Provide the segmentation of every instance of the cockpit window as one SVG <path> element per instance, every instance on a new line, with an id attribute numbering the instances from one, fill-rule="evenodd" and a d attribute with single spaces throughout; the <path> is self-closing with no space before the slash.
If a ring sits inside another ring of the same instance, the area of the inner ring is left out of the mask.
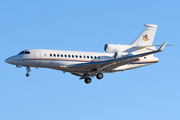
<path id="1" fill-rule="evenodd" d="M 26 54 L 30 54 L 30 51 L 21 51 L 18 55 Z"/>
<path id="2" fill-rule="evenodd" d="M 24 54 L 24 51 L 22 51 L 17 55 Z"/>
<path id="3" fill-rule="evenodd" d="M 25 51 L 25 54 L 30 54 L 30 52 L 29 51 Z"/>

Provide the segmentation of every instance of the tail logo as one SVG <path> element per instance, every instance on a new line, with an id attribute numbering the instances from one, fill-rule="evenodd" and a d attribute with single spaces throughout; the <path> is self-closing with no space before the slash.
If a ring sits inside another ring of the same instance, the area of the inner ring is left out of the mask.
<path id="1" fill-rule="evenodd" d="M 143 34 L 143 39 L 144 41 L 148 41 L 149 39 L 149 37 L 146 33 L 144 36 Z"/>

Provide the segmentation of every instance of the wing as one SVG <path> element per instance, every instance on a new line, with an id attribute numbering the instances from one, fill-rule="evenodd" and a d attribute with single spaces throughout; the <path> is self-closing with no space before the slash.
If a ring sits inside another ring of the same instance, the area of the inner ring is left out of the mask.
<path id="1" fill-rule="evenodd" d="M 135 46 L 135 48 L 141 48 L 150 47 L 154 47 L 163 46 L 161 45 L 148 45 L 144 46 Z M 174 44 L 170 44 L 172 45 L 165 45 L 168 46 L 174 46 Z"/>
<path id="2" fill-rule="evenodd" d="M 103 69 L 101 70 L 109 69 L 113 69 L 119 66 L 120 66 L 134 62 L 139 60 L 139 58 L 145 56 L 156 53 L 163 51 L 164 47 L 165 47 L 167 42 L 166 42 L 157 50 L 153 51 L 140 54 L 129 56 L 124 57 L 115 59 L 108 60 L 99 62 L 92 62 L 88 63 L 78 64 L 67 66 L 69 68 L 74 68 L 78 70 L 78 69 L 80 70 L 84 70 L 84 72 L 89 72 L 97 69 L 98 68 Z"/>

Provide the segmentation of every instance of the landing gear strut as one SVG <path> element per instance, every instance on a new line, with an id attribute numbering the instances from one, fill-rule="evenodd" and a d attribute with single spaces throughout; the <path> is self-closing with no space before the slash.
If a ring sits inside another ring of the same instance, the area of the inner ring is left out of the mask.
<path id="1" fill-rule="evenodd" d="M 92 81 L 90 77 L 86 77 L 88 78 L 85 78 L 84 82 L 87 84 L 91 83 L 91 81 Z"/>
<path id="2" fill-rule="evenodd" d="M 102 73 L 98 73 L 96 76 L 97 79 L 102 79 L 103 78 L 103 74 Z"/>
<path id="3" fill-rule="evenodd" d="M 26 66 L 26 68 L 27 72 L 26 77 L 29 77 L 31 75 L 29 73 L 31 70 L 29 66 Z"/>

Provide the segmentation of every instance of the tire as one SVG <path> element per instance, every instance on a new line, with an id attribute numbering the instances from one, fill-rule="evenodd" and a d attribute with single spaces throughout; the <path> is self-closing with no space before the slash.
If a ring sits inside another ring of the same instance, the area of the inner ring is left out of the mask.
<path id="1" fill-rule="evenodd" d="M 91 78 L 85 78 L 84 82 L 87 84 L 91 83 L 92 79 L 91 81 Z"/>
<path id="2" fill-rule="evenodd" d="M 102 73 L 98 73 L 96 76 L 97 79 L 102 79 L 103 78 L 103 74 Z"/>
<path id="3" fill-rule="evenodd" d="M 31 75 L 28 73 L 27 72 L 26 77 L 29 77 Z"/>

